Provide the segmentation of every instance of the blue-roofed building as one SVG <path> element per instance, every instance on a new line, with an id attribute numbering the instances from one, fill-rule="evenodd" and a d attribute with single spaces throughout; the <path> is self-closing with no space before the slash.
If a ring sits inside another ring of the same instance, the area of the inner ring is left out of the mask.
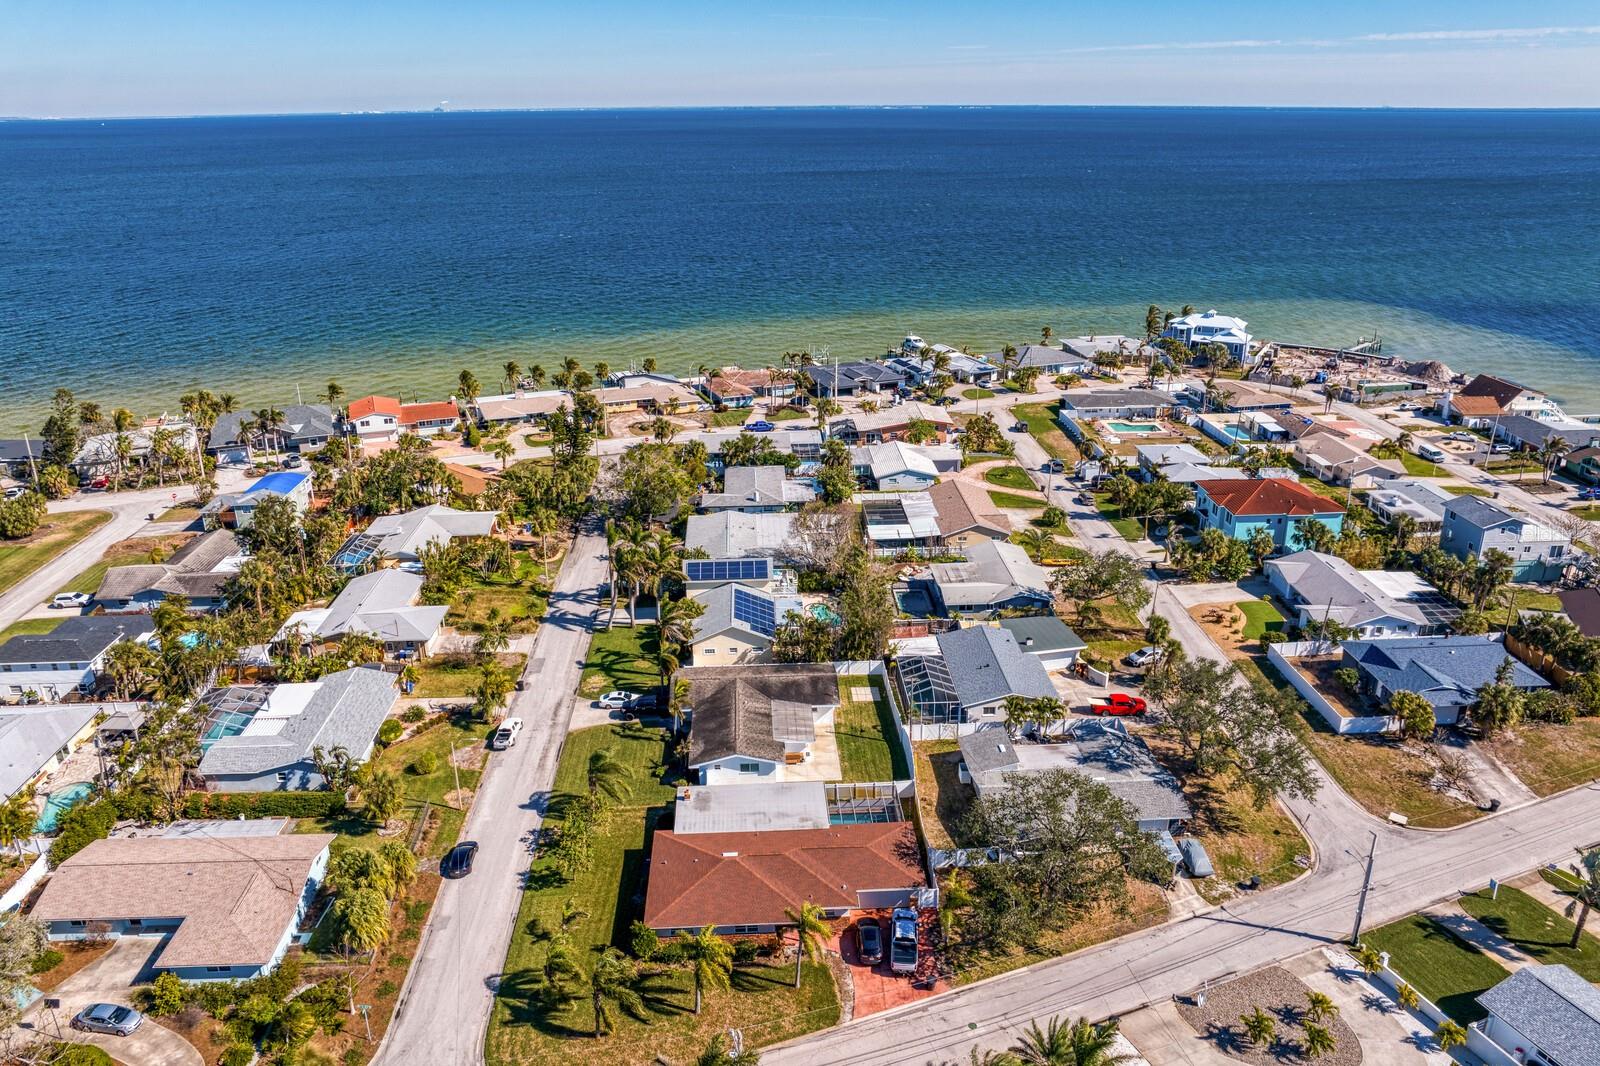
<path id="1" fill-rule="evenodd" d="M 280 497 L 288 499 L 298 513 L 303 514 L 309 506 L 312 492 L 312 480 L 309 472 L 284 470 L 268 474 L 259 479 L 243 492 L 222 494 L 209 501 L 201 511 L 202 524 L 206 529 L 229 528 L 247 528 L 252 522 L 255 509 L 266 499 Z"/>
<path id="2" fill-rule="evenodd" d="M 1511 684 L 1525 692 L 1547 687 L 1549 682 L 1507 652 L 1498 636 L 1444 636 L 1344 642 L 1341 666 L 1354 668 L 1360 674 L 1362 689 L 1383 704 L 1396 692 L 1407 691 L 1420 695 L 1433 706 L 1438 723 L 1445 725 L 1454 724 L 1477 699 L 1478 689 L 1494 681 L 1498 670 L 1509 658 L 1512 664 Z"/>

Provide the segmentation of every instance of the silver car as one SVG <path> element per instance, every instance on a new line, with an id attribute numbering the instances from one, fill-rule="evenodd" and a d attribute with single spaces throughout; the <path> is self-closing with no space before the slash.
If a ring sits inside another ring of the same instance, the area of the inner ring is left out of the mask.
<path id="1" fill-rule="evenodd" d="M 131 1035 L 142 1024 L 144 1017 L 140 1012 L 129 1007 L 107 1003 L 97 1003 L 87 1007 L 76 1015 L 71 1022 L 72 1027 L 79 1030 L 123 1036 Z"/>

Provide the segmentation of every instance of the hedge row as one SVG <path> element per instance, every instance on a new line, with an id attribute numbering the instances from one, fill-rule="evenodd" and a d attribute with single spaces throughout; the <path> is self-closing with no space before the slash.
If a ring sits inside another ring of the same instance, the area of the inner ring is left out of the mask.
<path id="1" fill-rule="evenodd" d="M 343 794 L 329 791 L 285 791 L 258 793 L 190 793 L 185 800 L 184 817 L 192 819 L 221 819 L 279 817 L 300 818 L 330 818 L 342 815 L 346 809 Z"/>

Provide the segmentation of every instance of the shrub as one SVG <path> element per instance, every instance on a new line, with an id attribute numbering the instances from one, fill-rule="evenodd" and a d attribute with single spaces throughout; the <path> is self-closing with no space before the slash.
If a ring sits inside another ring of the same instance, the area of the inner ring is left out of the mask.
<path id="1" fill-rule="evenodd" d="M 49 861 L 52 868 L 57 867 L 90 843 L 108 836 L 118 817 L 116 805 L 106 799 L 90 803 L 77 805 L 63 814 L 58 823 L 58 834 L 49 851 Z"/>
<path id="2" fill-rule="evenodd" d="M 641 921 L 635 920 L 631 928 L 631 946 L 633 954 L 642 961 L 649 961 L 656 956 L 661 946 L 660 938 L 653 929 Z"/>
<path id="3" fill-rule="evenodd" d="M 377 735 L 378 741 L 385 745 L 391 744 L 401 736 L 404 731 L 404 725 L 396 719 L 387 719 L 380 726 Z"/>
<path id="4" fill-rule="evenodd" d="M 377 985 L 376 994 L 380 998 L 394 995 L 398 990 L 397 984 L 391 980 L 386 980 Z"/>
<path id="5" fill-rule="evenodd" d="M 158 1016 L 166 1016 L 178 1013 L 185 1006 L 186 990 L 181 980 L 172 972 L 163 972 L 156 977 L 149 994 L 149 1008 L 151 1013 Z"/>
<path id="6" fill-rule="evenodd" d="M 220 1066 L 249 1066 L 255 1056 L 254 1048 L 250 1044 L 242 1043 L 236 1043 L 229 1046 L 224 1052 L 220 1060 Z"/>
<path id="7" fill-rule="evenodd" d="M 30 973 L 35 974 L 44 973 L 58 965 L 65 959 L 61 951 L 50 947 L 34 958 L 30 965 Z"/>
<path id="8" fill-rule="evenodd" d="M 1336 682 L 1347 694 L 1356 695 L 1360 694 L 1360 674 L 1354 667 L 1342 667 L 1334 670 L 1333 677 Z"/>
<path id="9" fill-rule="evenodd" d="M 411 763 L 409 768 L 415 776 L 427 776 L 436 772 L 439 766 L 439 760 L 436 754 L 432 752 L 424 752 Z"/>
<path id="10" fill-rule="evenodd" d="M 663 944 L 653 955 L 653 961 L 667 965 L 677 965 L 687 960 L 687 949 L 685 944 L 677 941 L 673 941 Z"/>
<path id="11" fill-rule="evenodd" d="M 274 817 L 303 818 L 332 818 L 345 813 L 344 796 L 333 791 L 286 791 L 261 793 L 190 793 L 185 802 L 185 817 L 192 819 L 224 819 Z"/>
<path id="12" fill-rule="evenodd" d="M 1532 721 L 1548 722 L 1558 724 L 1571 724 L 1578 715 L 1579 709 L 1577 701 L 1572 695 L 1552 689 L 1541 689 L 1530 693 L 1526 699 L 1524 711 L 1525 717 Z"/>
<path id="13" fill-rule="evenodd" d="M 407 724 L 415 724 L 421 722 L 427 715 L 427 709 L 420 705 L 413 705 L 400 714 L 400 719 Z"/>
<path id="14" fill-rule="evenodd" d="M 735 942 L 733 946 L 733 957 L 736 964 L 747 964 L 752 962 L 762 954 L 762 946 L 759 941 L 746 939 Z"/>
<path id="15" fill-rule="evenodd" d="M 57 1045 L 52 1050 L 47 1061 L 56 1066 L 115 1066 L 115 1062 L 107 1052 L 92 1045 L 74 1043 Z"/>
<path id="16" fill-rule="evenodd" d="M 343 1066 L 361 1066 L 365 1059 L 361 1049 L 353 1047 L 346 1050 L 341 1060 Z"/>

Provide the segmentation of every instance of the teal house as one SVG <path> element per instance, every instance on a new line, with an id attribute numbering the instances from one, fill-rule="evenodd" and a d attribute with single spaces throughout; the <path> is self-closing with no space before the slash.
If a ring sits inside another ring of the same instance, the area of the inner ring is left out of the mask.
<path id="1" fill-rule="evenodd" d="M 1320 522 L 1336 535 L 1341 531 L 1345 515 L 1344 508 L 1333 501 L 1287 478 L 1263 478 L 1244 480 L 1202 480 L 1194 483 L 1196 498 L 1195 509 L 1201 529 L 1215 528 L 1237 540 L 1248 540 L 1256 529 L 1266 529 L 1279 550 L 1297 551 L 1305 548 L 1296 532 L 1297 523 L 1306 518 Z"/>

